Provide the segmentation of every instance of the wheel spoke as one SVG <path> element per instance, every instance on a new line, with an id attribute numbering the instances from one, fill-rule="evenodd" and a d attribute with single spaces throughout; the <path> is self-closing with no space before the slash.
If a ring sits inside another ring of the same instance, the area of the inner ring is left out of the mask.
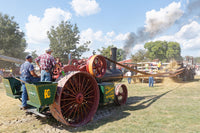
<path id="1" fill-rule="evenodd" d="M 96 65 L 94 61 L 92 68 L 94 69 L 97 68 L 97 63 Z"/>
<path id="2" fill-rule="evenodd" d="M 79 80 L 78 89 L 79 91 L 81 83 L 80 80 L 80 73 L 79 76 Z"/>
<path id="3" fill-rule="evenodd" d="M 85 113 L 86 116 L 87 114 L 87 112 L 84 106 L 85 105 L 82 106 Z"/>
<path id="4" fill-rule="evenodd" d="M 71 101 L 73 100 L 74 102 L 75 98 L 64 98 L 66 99 L 61 99 L 61 101 L 68 101 L 66 100 Z"/>
<path id="5" fill-rule="evenodd" d="M 83 120 L 83 112 L 82 105 L 80 106 L 81 114 L 81 120 Z"/>
<path id="6" fill-rule="evenodd" d="M 60 107 L 63 108 L 71 104 L 75 103 L 73 100 L 72 102 L 70 102 Z M 71 106 L 72 106 L 73 105 L 71 105 Z"/>
<path id="7" fill-rule="evenodd" d="M 63 95 L 64 94 L 68 96 L 75 97 L 75 96 L 70 94 L 63 91 Z"/>
<path id="8" fill-rule="evenodd" d="M 65 114 L 72 108 L 66 108 L 68 109 L 64 111 L 63 116 L 65 116 Z"/>
<path id="9" fill-rule="evenodd" d="M 72 87 L 75 92 L 76 94 L 77 92 L 77 91 L 73 84 L 72 85 L 71 79 L 70 77 L 69 82 L 70 83 Z"/>
<path id="10" fill-rule="evenodd" d="M 89 107 L 88 105 L 89 104 L 85 104 L 86 108 L 91 109 L 90 105 Z"/>
<path id="11" fill-rule="evenodd" d="M 84 88 L 83 87 L 85 81 L 85 77 L 83 77 L 83 78 L 80 90 L 79 92 L 82 92 Z"/>
<path id="12" fill-rule="evenodd" d="M 85 90 L 85 89 L 87 86 L 89 82 L 89 80 L 86 80 L 86 83 L 83 89 L 82 93 L 84 94 Z"/>
<path id="13" fill-rule="evenodd" d="M 85 99 L 83 100 L 87 103 L 93 103 L 93 101 L 85 100 Z"/>
<path id="14" fill-rule="evenodd" d="M 78 88 L 78 82 L 76 76 L 74 79 L 75 87 Z"/>
<path id="15" fill-rule="evenodd" d="M 72 93 L 74 94 L 72 95 L 76 95 L 74 91 L 71 89 L 66 86 L 68 85 L 63 86 Z"/>
<path id="16" fill-rule="evenodd" d="M 71 110 L 67 116 L 69 118 L 74 110 L 75 107 L 73 106 Z"/>
<path id="17" fill-rule="evenodd" d="M 74 119 L 76 112 L 77 114 L 78 104 L 75 108 L 75 110 L 73 114 L 72 119 Z"/>
<path id="18" fill-rule="evenodd" d="M 93 90 L 91 90 L 85 94 L 85 96 L 95 91 Z"/>
<path id="19" fill-rule="evenodd" d="M 77 112 L 77 120 L 79 120 L 80 116 L 79 117 L 80 113 L 80 105 L 78 103 Z"/>
<path id="20" fill-rule="evenodd" d="M 99 74 L 100 76 L 101 72 L 101 68 L 99 67 L 97 70 L 97 74 Z"/>
<path id="21" fill-rule="evenodd" d="M 92 85 L 91 83 L 89 86 L 90 87 L 88 87 L 84 90 L 83 95 L 85 95 L 85 93 L 89 90 Z"/>

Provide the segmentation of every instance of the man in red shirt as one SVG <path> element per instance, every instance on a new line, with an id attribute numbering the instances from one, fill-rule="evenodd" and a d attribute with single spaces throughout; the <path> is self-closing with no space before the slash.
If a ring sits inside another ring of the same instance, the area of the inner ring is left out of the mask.
<path id="1" fill-rule="evenodd" d="M 56 65 L 56 62 L 53 56 L 51 55 L 52 51 L 49 47 L 45 52 L 46 52 L 45 54 L 41 55 L 35 59 L 35 61 L 38 66 L 41 70 L 41 81 L 51 81 L 51 69 L 54 68 L 52 67 Z"/>

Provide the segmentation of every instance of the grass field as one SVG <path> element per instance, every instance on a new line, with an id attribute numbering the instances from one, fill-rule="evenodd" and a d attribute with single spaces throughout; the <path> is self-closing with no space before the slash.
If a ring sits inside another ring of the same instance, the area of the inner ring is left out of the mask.
<path id="1" fill-rule="evenodd" d="M 128 88 L 128 97 L 127 104 L 123 106 L 119 107 L 112 105 L 104 108 L 109 108 L 109 110 L 113 110 L 111 114 L 106 117 L 96 120 L 92 121 L 84 126 L 75 128 L 63 125 L 58 122 L 53 118 L 45 119 L 39 118 L 34 115 L 26 115 L 23 111 L 19 110 L 19 106 L 20 102 L 5 95 L 5 91 L 2 84 L 0 84 L 0 128 L 0 132 L 57 132 L 97 132 L 108 133 L 113 132 L 120 133 L 124 132 L 137 133 L 181 133 L 200 132 L 200 77 L 195 77 L 195 80 L 191 82 L 173 82 L 173 80 L 166 78 L 163 83 L 155 84 L 154 87 L 149 88 L 147 83 L 127 84 L 126 79 L 121 82 L 126 84 Z"/>

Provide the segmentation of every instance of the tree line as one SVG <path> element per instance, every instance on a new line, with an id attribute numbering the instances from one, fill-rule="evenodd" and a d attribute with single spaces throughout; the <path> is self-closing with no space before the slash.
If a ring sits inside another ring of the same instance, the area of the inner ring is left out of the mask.
<path id="1" fill-rule="evenodd" d="M 79 59 L 84 52 L 89 51 L 89 47 L 90 41 L 87 41 L 82 44 L 80 44 L 79 39 L 80 41 L 80 37 L 79 33 L 80 33 L 76 24 L 74 25 L 67 21 L 66 22 L 62 21 L 59 25 L 58 27 L 51 27 L 47 34 L 50 41 L 49 47 L 54 51 L 53 54 L 54 57 L 58 57 L 60 58 L 62 62 L 67 63 L 68 61 L 68 54 L 70 53 L 72 54 L 72 58 L 76 58 Z M 19 26 L 14 20 L 14 16 L 10 17 L 9 15 L 0 13 L 0 54 L 3 55 L 13 57 L 20 59 L 25 59 L 25 55 L 31 54 L 35 59 L 38 55 L 36 50 L 31 52 L 31 53 L 25 51 L 28 45 L 25 39 L 23 30 L 21 31 Z M 17 64 L 0 60 L 0 68 L 12 68 L 16 67 Z"/>
<path id="2" fill-rule="evenodd" d="M 181 57 L 181 48 L 179 43 L 175 42 L 160 41 L 157 41 L 153 42 L 146 42 L 144 46 L 145 50 L 140 50 L 134 54 L 132 56 L 132 60 L 136 61 L 134 62 L 148 61 L 152 61 L 154 59 L 159 59 L 160 61 L 167 62 L 173 59 L 180 61 L 184 58 Z"/>
<path id="3" fill-rule="evenodd" d="M 49 47 L 54 51 L 53 54 L 54 57 L 59 57 L 63 63 L 68 63 L 68 54 L 71 53 L 73 58 L 79 59 L 84 52 L 89 51 L 90 40 L 87 41 L 80 45 L 80 32 L 76 24 L 72 24 L 68 21 L 63 21 L 56 27 L 51 27 L 47 34 L 50 42 Z M 24 32 L 20 30 L 19 26 L 14 20 L 14 16 L 10 17 L 9 15 L 0 13 L 0 54 L 3 55 L 17 58 L 24 59 L 26 55 L 31 54 L 35 58 L 38 56 L 36 51 L 32 51 L 31 53 L 25 52 L 28 44 L 27 43 L 24 36 Z M 153 42 L 147 42 L 144 46 L 145 50 L 139 50 L 135 53 L 131 55 L 132 60 L 133 62 L 150 61 L 154 59 L 158 59 L 164 62 L 171 60 L 171 59 L 182 60 L 180 44 L 176 42 L 158 41 Z M 97 50 L 102 56 L 110 57 L 110 48 L 115 46 L 111 45 L 107 47 L 103 47 Z M 127 52 L 122 49 L 118 48 L 117 53 L 117 61 L 120 61 L 126 59 L 125 52 Z M 7 68 L 14 67 L 17 65 L 14 63 L 6 62 L 0 60 L 0 68 Z M 200 57 L 195 57 L 194 60 L 200 62 Z"/>

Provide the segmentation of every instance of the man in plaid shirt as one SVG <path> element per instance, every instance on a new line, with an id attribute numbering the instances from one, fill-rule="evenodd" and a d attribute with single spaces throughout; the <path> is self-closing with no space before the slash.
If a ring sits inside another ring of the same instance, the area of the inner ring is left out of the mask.
<path id="1" fill-rule="evenodd" d="M 51 71 L 52 67 L 56 65 L 56 62 L 53 56 L 51 55 L 52 51 L 49 47 L 48 49 L 47 49 L 45 54 L 41 55 L 35 59 L 35 61 L 38 66 L 41 70 L 41 81 L 51 81 Z"/>

